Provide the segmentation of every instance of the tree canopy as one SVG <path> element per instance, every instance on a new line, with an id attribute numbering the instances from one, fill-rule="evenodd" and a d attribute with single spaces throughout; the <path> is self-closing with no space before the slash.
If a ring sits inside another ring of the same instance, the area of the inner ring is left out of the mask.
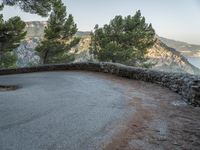
<path id="1" fill-rule="evenodd" d="M 52 11 L 51 10 L 51 5 L 52 1 L 55 1 L 53 0 L 3 0 L 3 4 L 6 5 L 12 6 L 16 5 L 20 7 L 23 11 L 31 13 L 36 14 L 43 16 L 48 16 L 48 12 Z"/>
<path id="2" fill-rule="evenodd" d="M 130 65 L 139 66 L 143 65 L 144 63 L 147 59 L 145 56 L 146 52 L 147 54 L 147 49 L 153 46 L 155 42 L 155 32 L 151 24 L 147 24 L 145 20 L 145 17 L 142 16 L 140 11 L 137 11 L 135 15 L 131 16 L 132 15 L 126 16 L 128 17 L 116 16 L 112 21 L 111 19 L 110 23 L 105 25 L 101 28 L 100 29 L 98 25 L 95 26 L 94 32 L 92 35 L 91 53 L 99 60 L 102 61 L 117 62 L 126 64 Z"/>
<path id="3" fill-rule="evenodd" d="M 3 9 L 4 5 L 2 4 L 0 4 L 0 11 Z"/>
<path id="4" fill-rule="evenodd" d="M 75 37 L 75 35 L 77 31 L 77 26 L 74 22 L 73 16 L 71 14 L 67 15 L 66 8 L 62 2 L 61 0 L 55 0 L 52 4 L 52 11 L 48 20 L 48 22 L 47 26 L 44 31 L 45 33 L 43 41 L 41 43 L 36 49 L 39 53 L 42 59 L 44 64 L 49 63 L 55 63 L 68 62 L 70 59 L 68 52 L 71 48 L 78 44 L 80 40 L 79 38 Z"/>

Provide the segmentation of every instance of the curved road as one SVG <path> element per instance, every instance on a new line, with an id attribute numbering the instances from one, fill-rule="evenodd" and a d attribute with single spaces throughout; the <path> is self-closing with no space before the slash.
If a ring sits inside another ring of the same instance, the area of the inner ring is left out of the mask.
<path id="1" fill-rule="evenodd" d="M 140 81 L 130 80 L 100 73 L 82 72 L 73 71 L 71 72 L 50 72 L 23 74 L 4 76 L 0 76 L 0 84 L 16 84 L 22 87 L 16 91 L 0 92 L 0 150 L 95 150 L 104 149 L 111 150 L 118 149 L 122 150 L 137 149 L 198 149 L 200 145 L 200 109 L 188 105 L 182 101 L 180 96 L 166 89 L 153 84 L 147 83 Z"/>

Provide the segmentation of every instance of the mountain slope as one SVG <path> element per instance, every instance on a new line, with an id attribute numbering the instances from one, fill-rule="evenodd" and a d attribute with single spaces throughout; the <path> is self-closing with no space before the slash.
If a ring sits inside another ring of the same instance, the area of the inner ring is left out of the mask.
<path id="1" fill-rule="evenodd" d="M 158 70 L 165 71 L 182 72 L 186 72 L 192 74 L 199 74 L 199 69 L 194 66 L 191 64 L 189 62 L 181 53 L 172 48 L 169 47 L 165 44 L 159 40 L 158 40 L 154 46 L 150 49 L 148 51 L 148 57 L 149 57 L 151 62 L 156 64 L 153 68 Z"/>
<path id="2" fill-rule="evenodd" d="M 169 47 L 165 44 L 159 40 L 157 40 L 156 44 L 150 49 L 148 51 L 147 57 L 150 57 L 149 62 L 154 63 L 153 69 L 160 70 L 160 71 L 177 72 L 182 73 L 186 72 L 192 74 L 199 74 L 199 69 L 194 66 L 188 62 L 188 60 L 179 52 L 174 49 Z M 89 52 L 89 46 L 91 41 L 91 37 L 87 35 L 86 36 L 82 38 L 81 43 L 80 41 L 79 45 L 73 50 L 76 51 L 76 62 L 83 61 L 88 61 L 93 60 L 93 58 Z"/>
<path id="3" fill-rule="evenodd" d="M 148 55 L 146 55 L 150 58 L 150 62 L 156 63 L 156 65 L 152 68 L 155 69 L 165 71 L 181 72 L 185 72 L 193 74 L 199 73 L 199 69 L 198 69 L 189 63 L 185 57 L 181 55 L 181 53 L 172 48 L 169 47 L 165 44 L 159 40 L 158 40 L 154 47 L 148 50 Z M 25 41 L 21 43 L 20 48 L 19 46 L 16 50 L 18 57 L 18 67 L 25 66 L 32 64 L 37 64 L 39 63 L 39 59 L 36 52 L 35 53 L 34 49 L 37 45 L 44 34 L 44 29 L 46 25 L 46 22 L 28 22 L 26 27 L 27 33 L 28 33 Z M 80 30 L 76 35 L 81 37 L 81 42 L 75 47 L 70 51 L 76 54 L 76 62 L 81 61 L 95 61 L 89 51 L 90 42 L 91 42 L 90 32 L 80 32 Z"/>

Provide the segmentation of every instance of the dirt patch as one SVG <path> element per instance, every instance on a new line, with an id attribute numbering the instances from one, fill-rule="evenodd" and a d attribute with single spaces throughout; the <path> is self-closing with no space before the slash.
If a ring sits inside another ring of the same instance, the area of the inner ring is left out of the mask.
<path id="1" fill-rule="evenodd" d="M 127 122 L 125 126 L 124 124 L 124 128 L 120 130 L 120 132 L 114 136 L 112 140 L 104 149 L 105 150 L 118 150 L 127 149 L 129 144 L 129 141 L 133 139 L 139 138 L 139 139 L 145 136 L 144 134 L 147 127 L 145 123 L 146 122 L 152 120 L 153 111 L 146 109 L 141 105 L 141 101 L 140 98 L 136 97 L 135 97 L 133 101 L 130 102 L 130 105 L 136 107 L 137 112 L 135 113 L 134 114 L 128 123 Z"/>
<path id="2" fill-rule="evenodd" d="M 118 132 L 113 136 L 111 140 L 108 144 L 104 146 L 103 150 L 148 150 L 152 149 L 159 150 L 169 150 L 173 149 L 182 150 L 182 149 L 189 150 L 199 150 L 200 144 L 200 108 L 189 105 L 178 95 L 172 92 L 165 88 L 152 84 L 145 83 L 140 81 L 129 80 L 128 82 L 124 82 L 126 79 L 117 78 L 109 76 L 104 77 L 110 81 L 113 81 L 117 84 L 122 84 L 126 86 L 128 90 L 126 94 L 133 98 L 131 99 L 127 105 L 135 110 L 131 117 L 119 127 Z"/>

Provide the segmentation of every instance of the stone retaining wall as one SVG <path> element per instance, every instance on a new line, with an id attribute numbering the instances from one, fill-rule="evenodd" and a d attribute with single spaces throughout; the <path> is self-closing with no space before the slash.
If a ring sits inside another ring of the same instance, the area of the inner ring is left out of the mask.
<path id="1" fill-rule="evenodd" d="M 0 70 L 0 75 L 16 74 L 23 73 L 37 72 L 46 71 L 52 71 L 73 70 L 84 70 L 91 71 L 108 73 L 127 78 L 132 79 L 141 80 L 143 81 L 155 83 L 168 88 L 173 91 L 178 93 L 179 94 L 190 103 L 194 105 L 195 106 L 200 106 L 200 77 L 192 75 L 186 74 L 169 73 L 152 70 L 139 68 L 132 67 L 114 63 L 70 63 L 70 64 L 48 65 L 28 68 L 8 69 Z"/>

